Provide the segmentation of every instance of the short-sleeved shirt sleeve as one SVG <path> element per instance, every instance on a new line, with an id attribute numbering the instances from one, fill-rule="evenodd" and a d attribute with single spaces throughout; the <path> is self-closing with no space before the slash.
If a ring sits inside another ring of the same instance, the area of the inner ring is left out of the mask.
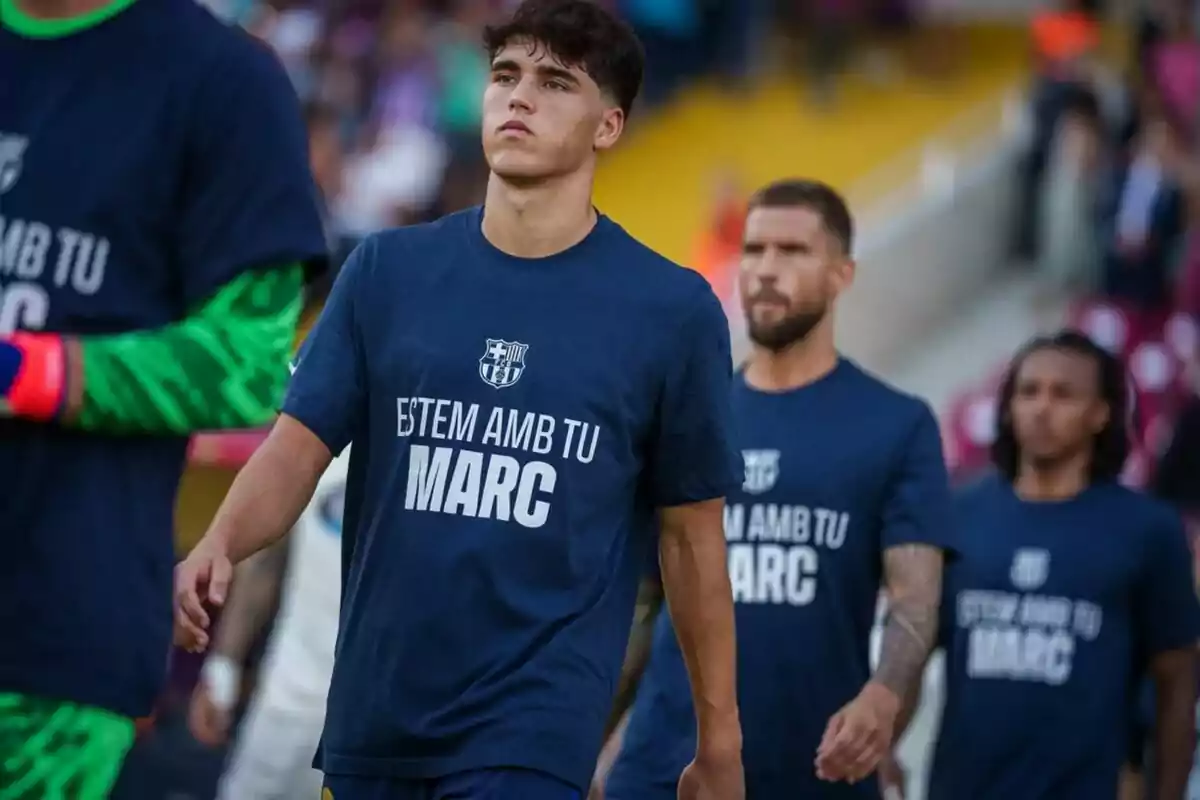
<path id="1" fill-rule="evenodd" d="M 267 48 L 239 38 L 233 46 L 223 47 L 221 63 L 210 69 L 190 107 L 184 156 L 187 160 L 183 190 L 178 257 L 183 298 L 189 309 L 202 302 L 235 276 L 247 270 L 323 262 L 327 254 L 316 187 L 309 167 L 307 136 L 297 96 L 281 65 Z"/>
<path id="2" fill-rule="evenodd" d="M 944 459 L 941 435 L 936 420 L 927 405 L 922 402 L 918 416 L 901 450 L 896 469 L 883 510 L 882 544 L 884 548 L 907 544 L 930 544 L 949 550 L 953 550 L 953 526 L 951 519 L 949 481 Z"/>
<path id="3" fill-rule="evenodd" d="M 1192 569 L 1192 557 L 1182 522 L 1177 517 L 1152 529 L 1147 545 L 1147 560 L 1139 595 L 1137 629 L 1140 633 L 1143 655 L 1148 659 L 1160 653 L 1193 645 L 1200 639 L 1200 602 L 1197 598 Z"/>
<path id="4" fill-rule="evenodd" d="M 657 507 L 669 507 L 723 497 L 738 484 L 738 463 L 732 441 L 730 398 L 732 363 L 728 322 L 718 301 L 705 284 L 703 293 L 684 328 L 676 333 L 678 346 L 668 366 L 668 373 L 658 411 L 657 426 L 650 459 L 652 496 Z"/>
<path id="5" fill-rule="evenodd" d="M 301 348 L 281 411 L 302 423 L 323 441 L 332 453 L 339 454 L 350 442 L 356 429 L 365 418 L 368 393 L 366 378 L 366 361 L 356 311 L 361 295 L 359 287 L 375 251 L 375 239 L 369 238 L 353 251 L 335 281 L 328 300 L 316 324 Z"/>

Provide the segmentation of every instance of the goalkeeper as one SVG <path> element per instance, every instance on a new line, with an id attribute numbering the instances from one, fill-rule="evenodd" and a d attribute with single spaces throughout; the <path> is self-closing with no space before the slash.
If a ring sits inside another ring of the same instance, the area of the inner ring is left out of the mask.
<path id="1" fill-rule="evenodd" d="M 165 679 L 172 632 L 173 509 L 190 433 L 203 429 L 257 426 L 271 420 L 287 377 L 286 365 L 302 301 L 305 266 L 322 261 L 325 249 L 300 110 L 288 78 L 270 51 L 241 31 L 226 26 L 192 0 L 0 0 L 0 145 L 0 578 L 0 800 L 99 800 L 106 796 L 134 735 L 133 718 L 147 714 Z"/>

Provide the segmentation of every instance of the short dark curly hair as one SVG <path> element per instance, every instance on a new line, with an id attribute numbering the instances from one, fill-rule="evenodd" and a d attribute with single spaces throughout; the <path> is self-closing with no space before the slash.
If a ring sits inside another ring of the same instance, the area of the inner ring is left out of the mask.
<path id="1" fill-rule="evenodd" d="M 535 47 L 541 46 L 565 65 L 580 68 L 606 93 L 614 99 L 627 117 L 641 88 L 645 58 L 641 43 L 630 26 L 611 12 L 591 0 L 524 0 L 506 22 L 484 28 L 483 42 L 490 59 L 513 41 L 525 40 Z"/>

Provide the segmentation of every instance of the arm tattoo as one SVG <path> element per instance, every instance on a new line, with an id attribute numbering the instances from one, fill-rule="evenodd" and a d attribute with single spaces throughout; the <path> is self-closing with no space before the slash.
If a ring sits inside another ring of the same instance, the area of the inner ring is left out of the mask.
<path id="1" fill-rule="evenodd" d="M 625 661 L 618 684 L 606 729 L 606 741 L 615 729 L 632 704 L 636 690 L 649 659 L 656 620 L 662 606 L 663 596 L 662 587 L 657 581 L 645 580 L 640 590 Z"/>
<path id="2" fill-rule="evenodd" d="M 888 609 L 882 639 L 879 664 L 874 675 L 874 680 L 894 691 L 898 697 L 904 698 L 918 686 L 926 662 L 936 640 L 942 576 L 943 556 L 941 550 L 930 545 L 907 544 L 886 549 L 884 556 L 885 579 L 888 596 Z"/>

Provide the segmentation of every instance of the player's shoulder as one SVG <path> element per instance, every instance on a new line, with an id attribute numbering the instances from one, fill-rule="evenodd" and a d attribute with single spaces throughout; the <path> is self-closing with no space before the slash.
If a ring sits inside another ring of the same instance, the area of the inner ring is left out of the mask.
<path id="1" fill-rule="evenodd" d="M 902 389 L 873 373 L 852 360 L 843 356 L 841 367 L 846 373 L 846 384 L 860 396 L 877 418 L 892 422 L 901 432 L 911 431 L 915 427 L 935 419 L 933 412 L 927 401 L 919 396 Z"/>
<path id="2" fill-rule="evenodd" d="M 987 518 L 1000 513 L 1008 506 L 1006 500 L 1012 497 L 1012 486 L 1003 475 L 993 469 L 986 469 L 981 473 L 954 485 L 951 494 L 951 506 L 958 524 L 967 524 L 969 520 Z"/>
<path id="3" fill-rule="evenodd" d="M 208 8 L 193 0 L 161 0 L 171 12 L 161 32 L 165 44 L 169 45 L 173 64 L 178 68 L 191 71 L 195 81 L 202 88 L 221 92 L 219 97 L 233 102 L 239 96 L 251 95 L 259 98 L 264 91 L 285 93 L 290 99 L 295 93 L 285 69 L 272 48 L 240 26 L 221 19 Z"/>
<path id="4" fill-rule="evenodd" d="M 453 251 L 466 237 L 468 219 L 473 210 L 468 209 L 452 213 L 432 221 L 378 230 L 365 236 L 355 250 L 362 269 L 375 273 L 379 264 L 422 264 L 426 269 L 436 260 L 433 256 Z M 414 279 L 415 275 L 407 274 L 406 279 Z"/>
<path id="5" fill-rule="evenodd" d="M 1114 481 L 1107 481 L 1090 488 L 1098 514 L 1111 521 L 1116 521 L 1137 532 L 1156 532 L 1172 536 L 1181 529 L 1182 521 L 1178 511 L 1168 503 L 1147 493 L 1129 487 Z"/>
<path id="6" fill-rule="evenodd" d="M 698 316 L 723 317 L 723 312 L 709 282 L 702 274 L 672 260 L 638 239 L 609 217 L 602 217 L 601 224 L 606 226 L 606 244 L 613 251 L 605 266 L 613 286 L 627 294 L 631 303 L 644 306 L 647 313 L 656 313 L 677 321 Z"/>

